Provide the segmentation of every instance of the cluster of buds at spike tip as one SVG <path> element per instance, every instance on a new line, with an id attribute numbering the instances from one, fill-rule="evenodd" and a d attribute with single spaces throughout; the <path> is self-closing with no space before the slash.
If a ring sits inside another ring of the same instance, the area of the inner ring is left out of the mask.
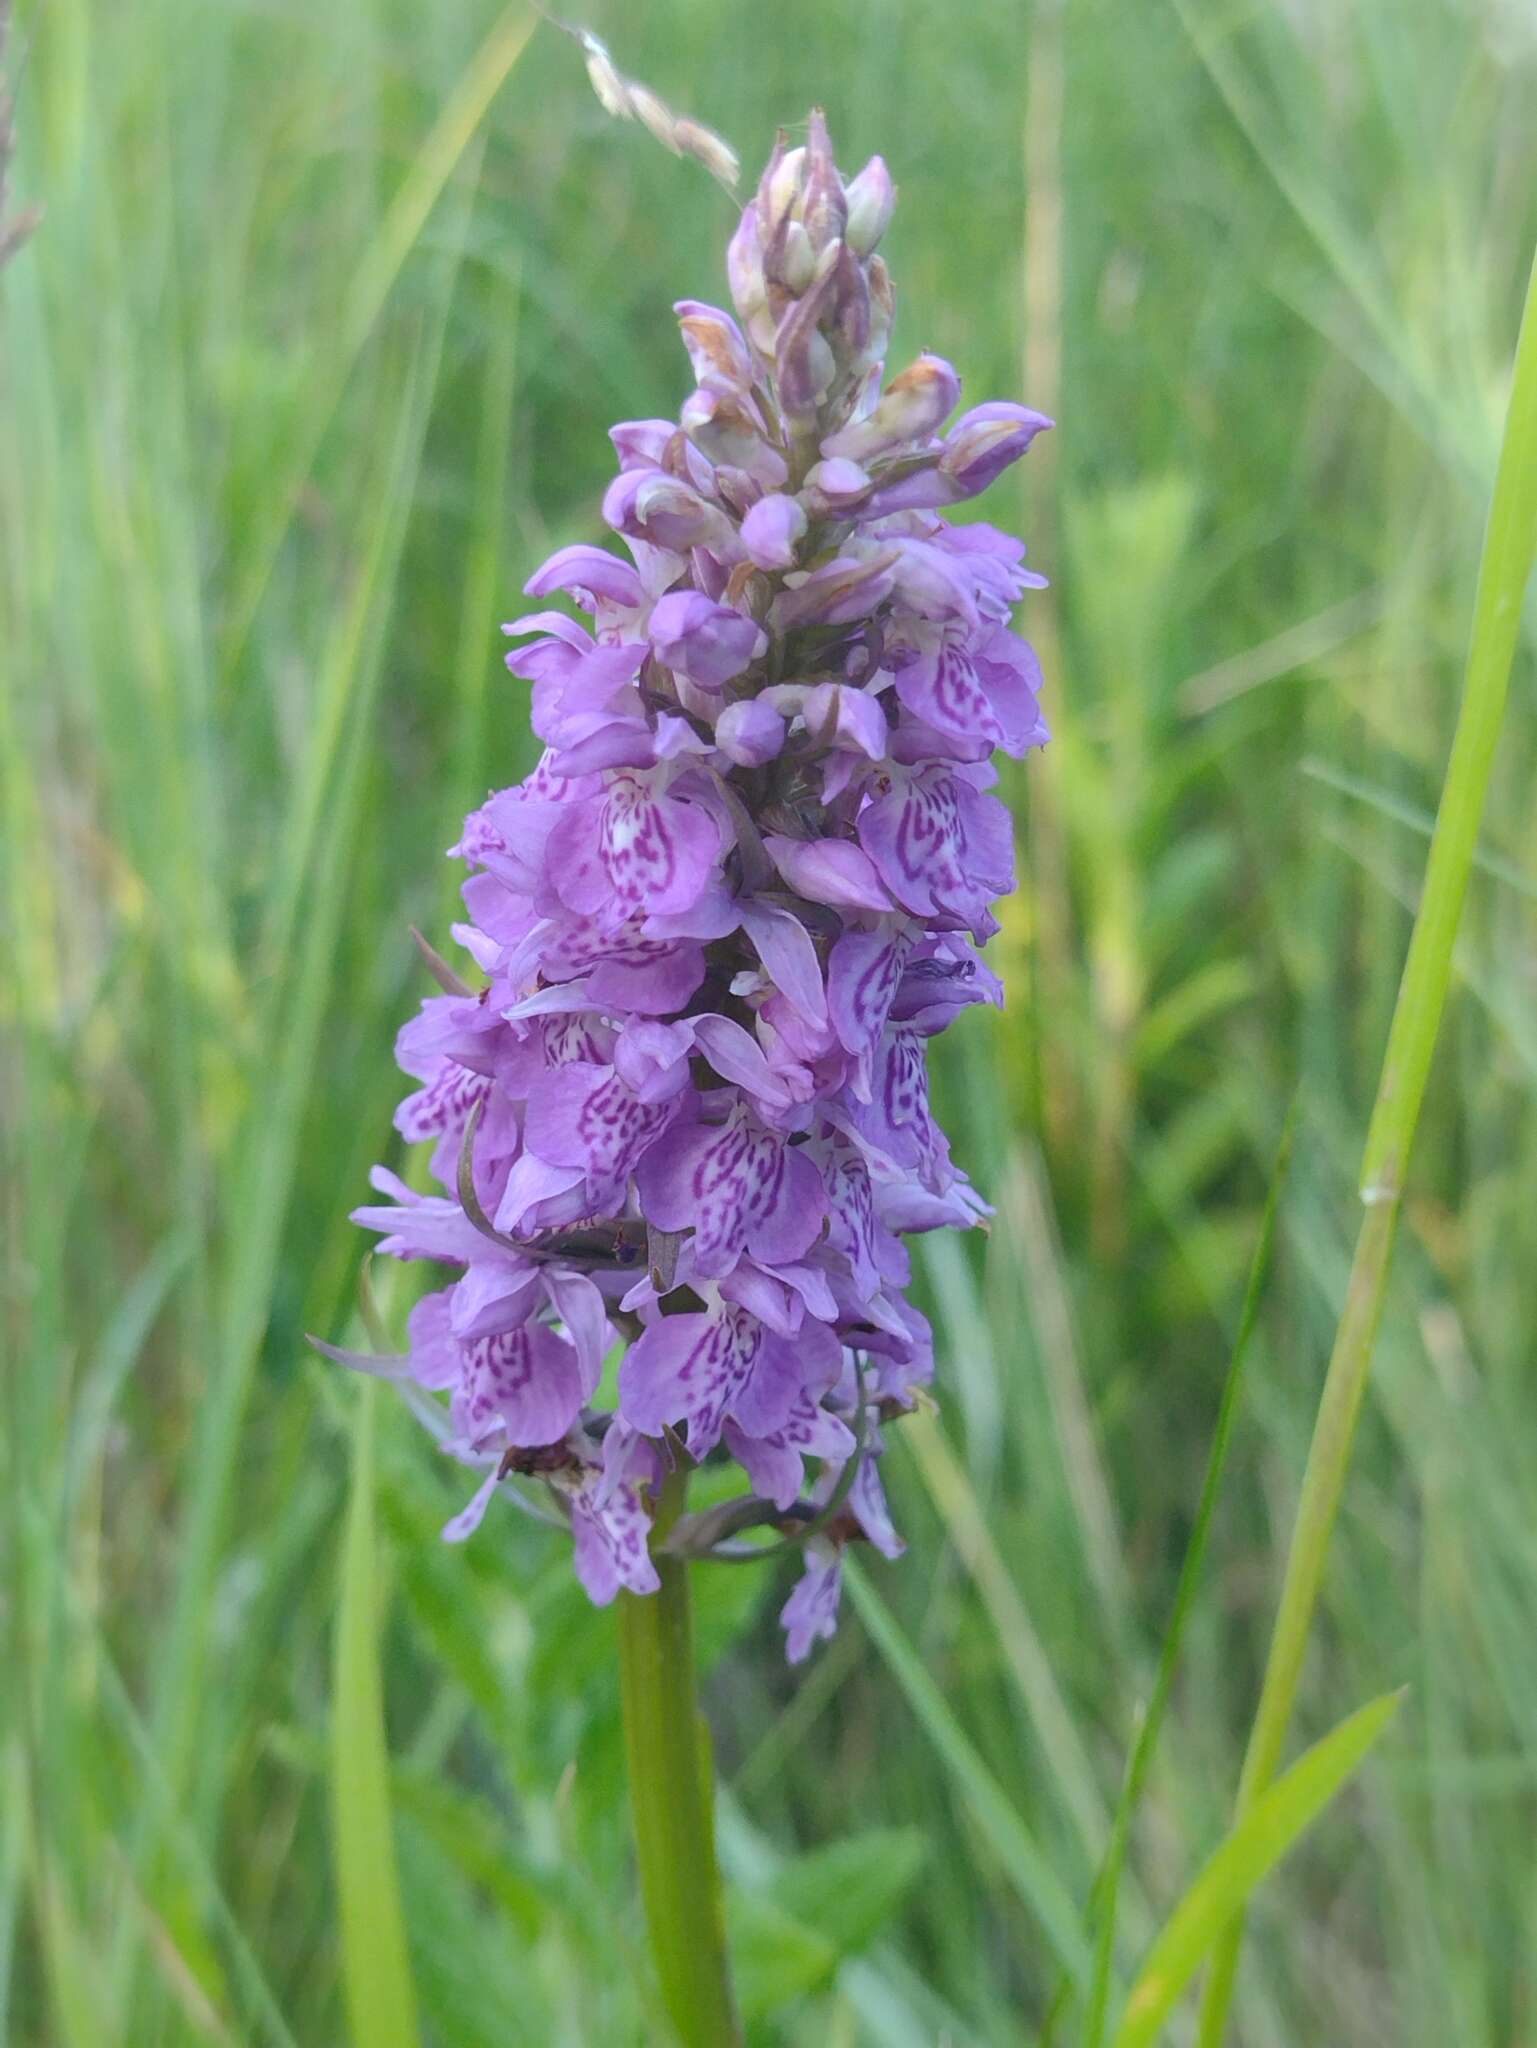
<path id="1" fill-rule="evenodd" d="M 420 1195 L 381 1168 L 374 1184 L 393 1200 L 356 1212 L 389 1252 L 451 1269 L 412 1312 L 404 1357 L 348 1361 L 407 1380 L 451 1454 L 484 1477 L 445 1535 L 466 1537 L 498 1491 L 544 1486 L 570 1519 L 578 1574 L 594 1599 L 655 1588 L 647 1500 L 673 1459 L 733 1460 L 746 1477 L 741 1501 L 683 1519 L 667 1547 L 711 1551 L 754 1524 L 776 1524 L 806 1562 L 784 1614 L 792 1659 L 833 1628 L 845 1544 L 900 1551 L 877 1474 L 885 1427 L 911 1407 L 934 1370 L 929 1326 L 907 1298 L 910 1233 L 977 1223 L 986 1213 L 929 1109 L 926 1044 L 970 1006 L 1003 998 L 979 950 L 996 930 L 991 904 L 1013 886 L 1013 837 L 990 758 L 1043 743 L 1036 658 L 1010 621 L 1028 586 L 1023 544 L 985 523 L 950 524 L 944 508 L 978 493 L 1050 423 L 1021 405 L 985 403 L 947 424 L 961 389 L 951 366 L 929 355 L 881 386 L 892 289 L 877 250 L 894 197 L 879 159 L 845 185 L 817 114 L 803 148 L 779 146 L 730 246 L 738 318 L 693 300 L 676 309 L 697 382 L 679 421 L 637 420 L 611 430 L 620 468 L 603 506 L 630 559 L 592 545 L 563 547 L 526 585 L 537 602 L 563 595 L 581 612 L 541 608 L 508 627 L 544 754 L 534 773 L 473 811 L 453 852 L 471 868 L 456 936 L 479 975 L 472 988 L 430 955 L 443 988 L 400 1033 L 399 1063 L 421 1083 L 396 1115 L 404 1139 L 428 1141 L 441 1194 Z"/>
<path id="2" fill-rule="evenodd" d="M 788 433 L 791 456 L 815 449 L 814 426 L 830 431 L 862 409 L 883 362 L 892 320 L 893 294 L 888 271 L 877 249 L 894 207 L 895 190 L 883 160 L 876 157 L 847 185 L 836 168 L 824 118 L 818 110 L 811 115 L 806 144 L 791 148 L 781 133 L 752 203 L 747 207 L 728 251 L 728 277 L 756 372 L 771 391 Z"/>

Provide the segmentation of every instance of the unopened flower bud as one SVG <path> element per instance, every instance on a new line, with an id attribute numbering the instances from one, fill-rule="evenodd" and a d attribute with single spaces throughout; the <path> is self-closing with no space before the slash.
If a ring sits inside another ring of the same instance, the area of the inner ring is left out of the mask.
<path id="1" fill-rule="evenodd" d="M 862 267 L 847 244 L 839 243 L 832 293 L 832 316 L 837 338 L 837 352 L 843 365 L 856 377 L 860 375 L 870 336 L 872 320 L 870 292 Z"/>
<path id="2" fill-rule="evenodd" d="M 951 364 L 936 356 L 924 354 L 891 381 L 874 412 L 867 419 L 854 422 L 823 442 L 822 451 L 825 456 L 847 456 L 861 461 L 892 448 L 932 438 L 959 398 L 960 382 Z"/>
<path id="3" fill-rule="evenodd" d="M 881 760 L 887 750 L 889 727 L 879 699 L 852 685 L 828 683 L 816 685 L 806 693 L 800 709 L 808 732 L 818 745 L 840 751 L 861 754 L 872 760 Z"/>
<path id="4" fill-rule="evenodd" d="M 808 141 L 805 154 L 805 172 L 799 200 L 799 216 L 819 256 L 829 245 L 842 240 L 847 210 L 842 182 L 837 172 L 824 115 L 820 109 L 813 109 L 808 125 Z"/>
<path id="5" fill-rule="evenodd" d="M 868 338 L 858 363 L 854 367 L 860 372 L 878 369 L 884 360 L 889 344 L 895 309 L 895 293 L 888 269 L 880 255 L 876 253 L 864 267 L 865 280 L 869 294 L 870 314 L 870 328 Z"/>
<path id="6" fill-rule="evenodd" d="M 700 591 L 672 591 L 658 599 L 651 613 L 648 634 L 654 653 L 666 668 L 682 674 L 705 689 L 718 689 L 737 676 L 767 648 L 767 638 L 754 621 L 730 607 L 714 603 Z"/>
<path id="7" fill-rule="evenodd" d="M 702 381 L 711 375 L 726 383 L 751 387 L 753 368 L 745 341 L 735 322 L 721 309 L 694 300 L 680 300 L 674 307 L 684 342 L 697 378 Z"/>
<path id="8" fill-rule="evenodd" d="M 760 699 L 750 698 L 726 706 L 716 721 L 714 737 L 718 748 L 739 766 L 758 767 L 777 757 L 783 746 L 787 729 L 784 718 Z"/>
<path id="9" fill-rule="evenodd" d="M 842 623 L 865 617 L 891 592 L 896 553 L 884 551 L 869 555 L 841 557 L 808 574 L 783 591 L 774 606 L 774 623 L 781 631 L 810 624 Z"/>
<path id="10" fill-rule="evenodd" d="M 764 570 L 786 569 L 794 565 L 796 546 L 807 530 L 808 520 L 804 507 L 793 497 L 774 493 L 765 496 L 748 511 L 742 523 L 741 539 L 751 560 Z"/>
<path id="11" fill-rule="evenodd" d="M 798 221 L 792 219 L 786 222 L 778 243 L 777 267 L 779 278 L 792 293 L 802 294 L 811 284 L 816 272 L 816 252 L 805 227 Z"/>
<path id="12" fill-rule="evenodd" d="M 757 208 L 751 205 L 745 208 L 727 250 L 727 276 L 733 302 L 751 337 L 758 340 L 753 323 L 767 310 L 768 300 L 763 265 L 761 232 Z"/>
<path id="13" fill-rule="evenodd" d="M 868 495 L 871 489 L 871 478 L 860 465 L 845 457 L 832 457 L 814 465 L 805 478 L 804 489 L 810 500 L 820 508 L 833 511 L 852 506 Z"/>
<path id="14" fill-rule="evenodd" d="M 725 386 L 713 378 L 700 385 L 683 406 L 680 418 L 685 433 L 713 464 L 734 466 L 764 485 L 783 484 L 788 473 L 783 459 L 767 442 L 761 417 L 739 387 Z"/>
<path id="15" fill-rule="evenodd" d="M 760 221 L 765 237 L 773 235 L 798 201 L 803 178 L 806 155 L 804 147 L 784 150 L 782 138 L 764 174 L 759 191 Z"/>
<path id="16" fill-rule="evenodd" d="M 830 274 L 822 276 L 788 312 L 777 330 L 774 347 L 775 378 L 782 407 L 792 420 L 800 422 L 812 417 L 835 381 L 837 366 L 830 344 L 817 325 L 831 282 Z"/>
<path id="17" fill-rule="evenodd" d="M 1005 468 L 1024 454 L 1039 433 L 1050 429 L 1053 421 L 1037 411 L 1007 402 L 993 402 L 974 408 L 964 415 L 948 435 L 939 462 L 939 470 L 956 485 L 956 496 L 972 496 L 987 488 Z"/>
<path id="18" fill-rule="evenodd" d="M 604 498 L 604 519 L 616 530 L 670 550 L 683 551 L 696 547 L 708 548 L 734 560 L 741 553 L 734 526 L 724 512 L 709 503 L 687 484 L 655 471 L 631 470 L 621 473 Z"/>
<path id="19" fill-rule="evenodd" d="M 978 618 L 971 577 L 947 552 L 914 539 L 904 550 L 896 571 L 896 586 L 901 602 L 920 618 L 936 621 L 962 620 L 973 628 Z"/>
<path id="20" fill-rule="evenodd" d="M 859 257 L 868 257 L 873 253 L 889 225 L 895 205 L 896 191 L 884 159 L 878 155 L 871 158 L 864 168 L 846 187 L 847 216 L 843 238 Z"/>
<path id="21" fill-rule="evenodd" d="M 800 841 L 778 834 L 765 834 L 764 845 L 780 874 L 792 890 L 809 901 L 844 910 L 888 912 L 895 907 L 869 856 L 851 841 L 831 839 Z"/>

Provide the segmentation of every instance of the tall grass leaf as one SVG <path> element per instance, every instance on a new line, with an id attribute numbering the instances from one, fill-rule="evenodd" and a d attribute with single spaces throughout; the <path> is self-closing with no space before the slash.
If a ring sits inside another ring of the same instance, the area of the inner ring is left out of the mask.
<path id="1" fill-rule="evenodd" d="M 157 1247 L 118 1304 L 103 1335 L 96 1358 L 76 1400 L 77 1411 L 70 1434 L 60 1495 L 59 1516 L 66 1518 L 91 1464 L 99 1455 L 121 1389 L 140 1356 L 171 1289 L 193 1255 L 194 1248 L 185 1233 L 175 1229 Z"/>
<path id="2" fill-rule="evenodd" d="M 1130 1994 L 1123 2020 L 1113 2039 L 1113 2048 L 1149 2048 L 1207 1954 L 1256 1888 L 1349 1779 L 1398 1710 L 1404 1695 L 1396 1691 L 1365 1705 L 1314 1746 L 1260 1798 L 1212 1856 L 1172 1914 L 1149 1953 Z"/>
<path id="3" fill-rule="evenodd" d="M 1054 1792 L 1070 1816 L 1089 1859 L 1099 1856 L 1109 1821 L 1090 1759 L 1060 1689 L 1034 1619 L 1000 1549 L 967 1470 L 934 1416 L 919 1411 L 906 1420 L 901 1438 L 988 1613 L 999 1649 L 1051 1770 Z"/>
<path id="4" fill-rule="evenodd" d="M 347 292 L 336 351 L 313 382 L 305 413 L 287 444 L 285 472 L 266 495 L 270 509 L 252 547 L 233 607 L 233 650 L 240 649 L 253 622 L 304 483 L 334 411 L 390 293 L 456 169 L 474 139 L 497 94 L 518 61 L 539 19 L 534 9 L 514 5 L 497 19 L 420 147 L 375 234 L 363 252 Z"/>
<path id="5" fill-rule="evenodd" d="M 133 1700 L 108 1646 L 98 1638 L 93 1644 L 104 1709 L 125 1744 L 156 1821 L 177 1861 L 210 1933 L 218 1936 L 226 1952 L 245 2023 L 244 2041 L 270 2044 L 270 2048 L 298 2048 L 259 1960 L 194 1831 L 173 1808 L 171 1792 L 147 1726 Z"/>
<path id="6" fill-rule="evenodd" d="M 330 1772 L 333 1848 L 340 1912 L 342 1976 L 353 2048 L 419 2048 L 415 1993 L 410 1969 L 394 1847 L 380 1654 L 380 1612 L 374 1508 L 374 1387 L 359 1387 L 350 1499 L 344 1535 L 340 1596 L 335 1630 Z"/>
<path id="7" fill-rule="evenodd" d="M 932 1676 L 858 1566 L 845 1559 L 845 1576 L 856 1611 L 892 1672 L 938 1758 L 953 1781 L 979 1834 L 986 1840 L 1011 1883 L 1039 1923 L 1058 1962 L 1076 1983 L 1088 1982 L 1090 1946 L 1075 1905 L 1004 1790 L 978 1754 Z"/>
<path id="8" fill-rule="evenodd" d="M 1366 355 L 1361 365 L 1413 432 L 1425 434 L 1443 457 L 1455 459 L 1458 438 L 1450 407 L 1413 348 L 1414 325 L 1402 317 L 1384 283 L 1378 257 L 1342 215 L 1334 190 L 1302 167 L 1309 159 L 1287 149 L 1277 138 L 1241 65 L 1230 55 L 1231 32 L 1213 31 L 1189 0 L 1174 0 L 1174 14 L 1231 116 L 1340 285 L 1354 303 L 1380 355 Z"/>
<path id="9" fill-rule="evenodd" d="M 16 1935 L 23 1908 L 28 1821 L 25 1759 L 20 1741 L 11 1740 L 0 1760 L 6 1797 L 0 1807 L 0 2040 L 8 2038 L 8 2024 L 16 1951 Z"/>
<path id="10" fill-rule="evenodd" d="M 1120 1886 L 1133 1818 L 1148 1773 L 1171 1695 L 1185 1631 L 1199 1586 L 1235 1420 L 1239 1392 L 1271 1262 L 1278 1207 L 1289 1171 L 1298 1112 L 1295 1099 L 1284 1130 L 1270 1183 L 1191 1537 L 1185 1553 L 1151 1697 L 1132 1745 L 1097 1893 L 1095 1968 L 1084 2039 L 1087 2048 L 1100 2048 L 1108 2007 Z"/>
<path id="11" fill-rule="evenodd" d="M 245 1410 L 279 1261 L 282 1229 L 301 1153 L 306 1091 L 336 969 L 335 937 L 344 914 L 349 861 L 364 789 L 364 758 L 382 670 L 384 635 L 438 368 L 445 308 L 415 349 L 389 452 L 382 466 L 380 496 L 363 519 L 364 556 L 353 600 L 336 629 L 326 660 L 343 665 L 351 709 L 328 800 L 328 827 L 317 843 L 302 924 L 262 1023 L 274 1051 L 259 1102 L 253 1104 L 231 1174 L 227 1206 L 242 1221 L 224 1278 L 220 1318 L 222 1354 L 201 1406 L 182 1516 L 178 1579 L 157 1676 L 154 1722 L 175 1786 L 193 1742 L 202 1665 L 206 1655 L 210 1596 Z"/>
<path id="12" fill-rule="evenodd" d="M 1032 1319 L 1065 1482 L 1080 1534 L 1083 1561 L 1097 1591 L 1113 1638 L 1125 1641 L 1132 1607 L 1121 1534 L 1111 1487 L 1094 1427 L 1087 1381 L 1083 1367 L 1065 1258 L 1045 1162 L 1038 1148 L 1031 1146 L 1016 1154 L 1002 1189 L 1002 1220 L 1022 1250 L 1022 1269 L 1028 1281 L 1027 1310 Z"/>
<path id="13" fill-rule="evenodd" d="M 109 2025 L 95 1979 L 94 1970 L 84 1935 L 65 1898 L 56 1874 L 45 1870 L 34 1882 L 34 1895 L 40 1903 L 41 1942 L 49 1978 L 59 2048 L 109 2048 L 122 2037 Z"/>
<path id="14" fill-rule="evenodd" d="M 1427 840 L 1433 835 L 1434 814 L 1326 761 L 1304 758 L 1299 765 L 1301 773 L 1331 789 L 1349 797 Z M 1537 901 L 1537 877 L 1495 852 L 1477 846 L 1473 854 L 1473 867 L 1510 887 L 1526 899 Z"/>

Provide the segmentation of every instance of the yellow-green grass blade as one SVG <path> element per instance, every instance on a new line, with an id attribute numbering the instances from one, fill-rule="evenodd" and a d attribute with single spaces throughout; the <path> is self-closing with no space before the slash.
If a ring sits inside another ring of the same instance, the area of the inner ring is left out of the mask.
<path id="1" fill-rule="evenodd" d="M 1236 1418 L 1238 1397 L 1272 1258 L 1277 1212 L 1289 1171 L 1297 1114 L 1295 1102 L 1286 1124 L 1270 1184 L 1201 1493 L 1148 1706 L 1135 1735 L 1112 1828 L 1111 1841 L 1096 1892 L 1095 1966 L 1085 2031 L 1085 2048 L 1099 2048 L 1108 2018 L 1119 1894 L 1132 1823 L 1171 1697 L 1185 1632 L 1198 1589 Z"/>
<path id="2" fill-rule="evenodd" d="M 348 380 L 409 257 L 417 245 L 451 177 L 470 148 L 496 96 L 520 58 L 539 19 L 533 8 L 514 4 L 495 21 L 425 139 L 355 270 L 342 311 L 337 348 L 313 383 L 304 413 L 288 446 L 286 471 L 269 489 L 269 511 L 252 544 L 233 607 L 233 649 L 238 653 L 254 620 L 305 479 Z"/>
<path id="3" fill-rule="evenodd" d="M 378 1545 L 374 1511 L 375 1388 L 366 1382 L 358 1388 L 350 1498 L 344 1534 L 339 1604 L 335 1626 L 330 1746 L 330 1782 L 333 1852 L 340 1912 L 341 1971 L 353 2048 L 417 2048 L 419 2033 L 395 1854 L 380 1654 L 381 1610 Z"/>
<path id="4" fill-rule="evenodd" d="M 843 1571 L 856 1611 L 899 1685 L 932 1748 L 953 1783 L 978 1834 L 986 1841 L 998 1864 L 1037 1921 L 1058 1964 L 1080 1985 L 1088 1983 L 1090 1948 L 1080 1917 L 1067 1891 L 1008 1796 L 965 1733 L 940 1688 L 860 1568 L 846 1558 Z"/>
<path id="5" fill-rule="evenodd" d="M 349 718 L 329 795 L 329 824 L 317 843 L 305 897 L 305 917 L 266 1014 L 266 1030 L 275 1055 L 261 1098 L 254 1104 L 232 1172 L 231 1210 L 242 1219 L 222 1292 L 220 1366 L 199 1412 L 199 1436 L 184 1513 L 177 1593 L 158 1679 L 155 1719 L 174 1785 L 191 1737 L 208 1621 L 207 1602 L 245 1407 L 278 1260 L 282 1224 L 300 1154 L 304 1100 L 315 1047 L 333 987 L 335 936 L 344 913 L 350 851 L 365 787 L 362 768 L 382 671 L 384 635 L 393 612 L 392 579 L 398 564 L 436 377 L 441 327 L 418 346 L 367 536 L 368 547 L 353 600 L 337 623 L 325 660 L 344 676 Z"/>
<path id="6" fill-rule="evenodd" d="M 1212 1856 L 1176 1908 L 1153 1945 L 1132 1988 L 1112 2048 L 1149 2048 L 1206 1956 L 1256 1888 L 1351 1777 L 1398 1710 L 1403 1694 L 1394 1692 L 1365 1705 L 1314 1746 L 1263 1795 Z"/>

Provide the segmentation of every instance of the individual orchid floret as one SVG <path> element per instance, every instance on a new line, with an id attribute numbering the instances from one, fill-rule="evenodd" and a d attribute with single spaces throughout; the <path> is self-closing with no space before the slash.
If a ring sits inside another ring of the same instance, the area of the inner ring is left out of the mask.
<path id="1" fill-rule="evenodd" d="M 767 651 L 767 638 L 756 622 L 731 606 L 719 605 L 697 590 L 675 590 L 660 598 L 651 613 L 648 633 L 654 653 L 663 664 L 705 688 L 715 691 L 742 674 L 751 662 Z"/>
<path id="2" fill-rule="evenodd" d="M 908 1297 L 910 1235 L 978 1223 L 990 1212 L 952 1156 L 928 1096 L 929 1041 L 1002 988 L 979 954 L 1013 879 L 1013 834 L 990 759 L 1044 744 L 1039 663 L 1011 622 L 1035 577 L 1018 542 L 981 522 L 952 526 L 945 509 L 985 489 L 1050 423 L 1015 403 L 960 404 L 958 373 L 930 354 L 882 385 L 894 294 L 880 255 L 896 194 L 881 158 L 845 182 L 818 113 L 799 147 L 781 138 L 726 256 L 736 316 L 694 299 L 675 307 L 695 382 L 679 418 L 624 421 L 610 434 L 618 466 L 602 514 L 624 551 L 583 542 L 559 549 L 525 585 L 540 609 L 507 628 L 543 755 L 532 774 L 472 810 L 453 851 L 468 867 L 459 939 L 474 979 L 435 961 L 443 988 L 399 1034 L 398 1061 L 414 1083 L 395 1119 L 403 1141 L 429 1145 L 434 1195 L 378 1170 L 379 1201 L 355 1212 L 391 1256 L 429 1262 L 441 1275 L 411 1313 L 400 1358 L 335 1357 L 405 1383 L 478 1489 L 444 1534 L 464 1541 L 499 1495 L 539 1491 L 569 1521 L 576 1573 L 594 1601 L 657 1589 L 649 1513 L 677 1461 L 716 1461 L 737 1473 L 737 1495 L 672 1527 L 666 1547 L 712 1553 L 724 1523 L 797 1550 L 805 1571 L 783 1611 L 792 1662 L 834 1628 L 846 1546 L 901 1553 L 878 1472 L 886 1435 L 933 1377 L 933 1339 Z M 645 120 L 650 102 L 620 79 L 625 110 Z"/>

